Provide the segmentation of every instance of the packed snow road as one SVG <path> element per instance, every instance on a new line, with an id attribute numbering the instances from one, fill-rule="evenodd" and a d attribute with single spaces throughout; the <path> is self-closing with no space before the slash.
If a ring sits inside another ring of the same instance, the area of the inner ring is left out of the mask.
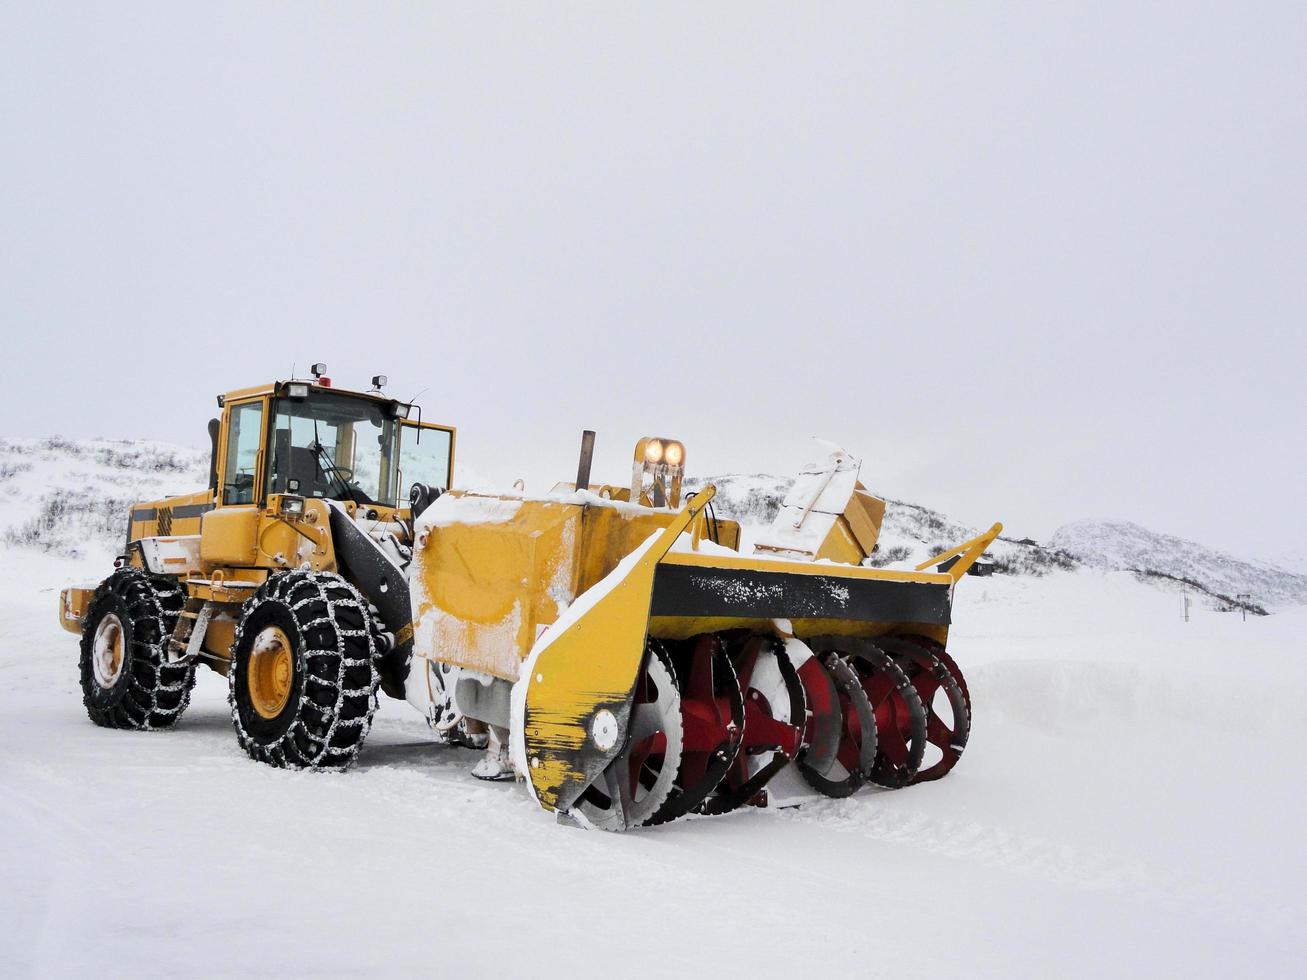
<path id="1" fill-rule="evenodd" d="M 615 836 L 556 825 L 517 787 L 468 778 L 472 753 L 436 748 L 409 707 L 386 700 L 357 766 L 347 774 L 289 773 L 253 764 L 236 748 L 221 678 L 202 670 L 191 707 L 175 732 L 142 735 L 93 728 L 80 705 L 75 638 L 55 625 L 57 586 L 99 568 L 15 551 L 5 554 L 0 605 L 1 945 L 7 975 L 427 974 L 502 975 L 815 975 L 832 968 L 874 975 L 1296 975 L 1304 943 L 1307 800 L 1298 775 L 1307 682 L 1303 654 L 1304 610 L 1250 622 L 1197 610 L 1192 623 L 1180 622 L 1176 599 L 1118 574 L 1070 573 L 1031 580 L 968 580 L 959 589 L 952 649 L 969 677 L 977 714 L 965 758 L 943 782 L 777 811 L 754 811 Z"/>

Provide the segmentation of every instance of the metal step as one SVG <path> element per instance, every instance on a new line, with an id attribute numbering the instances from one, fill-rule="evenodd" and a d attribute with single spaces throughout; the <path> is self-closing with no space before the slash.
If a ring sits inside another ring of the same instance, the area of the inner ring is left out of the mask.
<path id="1" fill-rule="evenodd" d="M 168 640 L 168 659 L 170 663 L 179 663 L 195 657 L 200 651 L 209 621 L 217 608 L 215 603 L 197 598 L 189 598 L 180 613 L 173 633 Z"/>

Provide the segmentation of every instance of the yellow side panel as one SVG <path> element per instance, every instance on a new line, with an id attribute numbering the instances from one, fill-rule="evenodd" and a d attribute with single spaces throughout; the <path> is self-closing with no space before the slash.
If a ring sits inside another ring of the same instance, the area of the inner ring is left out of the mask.
<path id="1" fill-rule="evenodd" d="M 852 565 L 859 565 L 865 556 L 845 517 L 837 517 L 823 544 L 814 557 L 815 561 L 825 559 Z"/>
<path id="2" fill-rule="evenodd" d="M 314 570 L 335 570 L 334 549 L 331 537 L 329 512 L 326 504 L 321 500 L 311 498 L 305 501 L 305 512 L 303 518 L 289 519 L 277 517 L 280 495 L 271 495 L 267 509 L 257 521 L 256 565 L 273 568 L 299 567 L 306 563 Z"/>
<path id="3" fill-rule="evenodd" d="M 251 566 L 256 564 L 259 511 L 253 506 L 222 507 L 207 513 L 201 523 L 201 561 L 222 565 L 240 565 Z"/>
<path id="4" fill-rule="evenodd" d="M 644 509 L 593 506 L 585 509 L 579 561 L 578 593 L 585 591 L 610 573 L 629 554 L 652 535 L 666 527 L 678 514 L 670 511 L 648 511 Z"/>
<path id="5" fill-rule="evenodd" d="M 864 490 L 860 485 L 855 490 L 843 514 L 864 555 L 871 555 L 878 540 L 886 508 L 886 502 Z"/>
<path id="6" fill-rule="evenodd" d="M 129 539 L 134 541 L 144 537 L 165 536 L 182 536 L 199 534 L 202 516 L 201 511 L 206 506 L 212 507 L 214 497 L 211 491 L 204 490 L 158 500 L 135 503 L 131 509 L 129 519 L 130 528 Z"/>
<path id="7" fill-rule="evenodd" d="M 416 613 L 415 650 L 418 656 L 437 659 L 515 681 L 520 662 L 531 648 L 541 627 L 552 623 L 577 593 L 576 553 L 580 531 L 582 507 L 558 501 L 502 500 L 499 519 L 458 521 L 461 510 L 474 517 L 473 510 L 497 499 L 467 496 L 442 505 L 451 522 L 442 516 L 417 551 L 412 594 Z"/>
<path id="8" fill-rule="evenodd" d="M 415 655 L 439 660 L 512 681 L 543 628 L 555 622 L 573 599 L 607 575 L 631 552 L 678 515 L 669 511 L 651 512 L 618 506 L 586 506 L 566 501 L 487 497 L 456 492 L 440 503 L 425 541 L 419 541 L 414 573 Z"/>
<path id="9" fill-rule="evenodd" d="M 740 526 L 738 522 L 726 519 L 719 519 L 715 521 L 716 543 L 722 546 L 738 551 L 740 538 Z"/>

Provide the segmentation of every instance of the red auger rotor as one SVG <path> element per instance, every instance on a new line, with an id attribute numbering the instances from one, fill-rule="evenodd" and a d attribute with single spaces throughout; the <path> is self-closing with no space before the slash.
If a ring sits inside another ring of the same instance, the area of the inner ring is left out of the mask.
<path id="1" fill-rule="evenodd" d="M 886 636 L 875 641 L 845 636 L 818 636 L 806 642 L 734 631 L 704 634 L 669 644 L 650 639 L 645 665 L 637 679 L 626 747 L 583 795 L 578 814 L 593 825 L 615 828 L 662 823 L 689 813 L 722 814 L 750 803 L 765 805 L 767 783 L 792 763 L 806 785 L 829 797 L 848 797 L 868 781 L 892 789 L 943 777 L 959 761 L 970 731 L 970 697 L 957 665 L 938 643 L 916 635 Z"/>

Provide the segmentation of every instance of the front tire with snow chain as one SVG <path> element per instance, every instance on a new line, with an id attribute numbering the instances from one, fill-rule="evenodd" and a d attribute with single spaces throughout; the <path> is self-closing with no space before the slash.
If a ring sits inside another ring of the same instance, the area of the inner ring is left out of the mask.
<path id="1" fill-rule="evenodd" d="M 377 627 L 365 600 L 343 577 L 327 572 L 293 571 L 274 575 L 245 603 L 233 646 L 234 665 L 229 673 L 229 700 L 239 745 L 255 760 L 284 768 L 345 768 L 355 759 L 372 723 L 379 681 Z"/>
<path id="2" fill-rule="evenodd" d="M 79 668 L 84 704 L 91 720 L 101 727 L 135 730 L 161 730 L 173 727 L 188 704 L 194 680 L 194 663 L 168 664 L 167 646 L 186 598 L 177 583 L 171 579 L 151 576 L 141 569 L 123 568 L 116 571 L 95 590 L 84 621 Z"/>

